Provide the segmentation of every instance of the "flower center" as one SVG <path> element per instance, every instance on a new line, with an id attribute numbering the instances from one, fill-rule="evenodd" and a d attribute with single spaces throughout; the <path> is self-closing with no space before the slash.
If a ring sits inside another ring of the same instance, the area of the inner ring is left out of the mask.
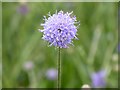
<path id="1" fill-rule="evenodd" d="M 57 30 L 60 32 L 63 30 L 59 29 Z"/>

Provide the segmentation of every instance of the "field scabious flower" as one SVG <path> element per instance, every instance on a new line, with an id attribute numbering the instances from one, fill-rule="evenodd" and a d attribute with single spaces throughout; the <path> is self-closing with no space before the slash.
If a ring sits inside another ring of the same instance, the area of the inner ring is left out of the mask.
<path id="1" fill-rule="evenodd" d="M 118 53 L 120 53 L 120 44 L 119 42 L 118 46 L 117 50 L 118 48 Z"/>
<path id="2" fill-rule="evenodd" d="M 93 72 L 91 76 L 92 82 L 93 87 L 96 88 L 101 87 L 102 88 L 106 86 L 106 80 L 105 82 L 106 75 L 106 71 L 102 70 L 99 71 L 94 73 Z"/>
<path id="3" fill-rule="evenodd" d="M 58 79 L 57 78 L 57 73 L 58 73 L 56 69 L 52 68 L 50 69 L 49 69 L 46 71 L 46 75 L 47 79 L 52 80 Z"/>
<path id="4" fill-rule="evenodd" d="M 35 64 L 31 61 L 26 61 L 28 62 L 25 62 L 24 66 L 23 66 L 25 70 L 29 71 L 29 70 L 33 69 L 34 65 Z"/>
<path id="5" fill-rule="evenodd" d="M 28 4 L 21 4 L 18 8 L 17 10 L 20 14 L 25 15 L 28 13 L 29 9 L 27 5 Z"/>
<path id="6" fill-rule="evenodd" d="M 75 16 L 72 17 L 72 12 L 70 13 L 66 12 L 68 13 L 63 13 L 63 11 L 59 11 L 57 14 L 57 12 L 51 16 L 50 13 L 48 19 L 45 17 L 44 16 L 45 23 L 41 24 L 41 27 L 42 25 L 44 29 L 42 30 L 38 30 L 41 32 L 43 32 L 43 37 L 41 38 L 49 42 L 51 47 L 51 45 L 52 45 L 62 48 L 67 48 L 69 44 L 72 44 L 72 39 L 75 39 L 73 38 L 77 39 L 76 35 L 77 31 L 77 27 L 76 24 L 78 24 L 78 23 Z"/>

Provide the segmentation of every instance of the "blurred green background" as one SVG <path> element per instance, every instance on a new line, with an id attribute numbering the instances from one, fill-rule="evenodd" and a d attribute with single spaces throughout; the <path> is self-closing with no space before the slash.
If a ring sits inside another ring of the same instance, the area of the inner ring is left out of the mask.
<path id="1" fill-rule="evenodd" d="M 0 24 L 0 38 L 1 36 L 0 41 L 0 88 L 2 88 L 2 3 L 0 1 L 0 14 L 1 12 L 0 17 L 0 21 L 1 19 Z"/>
<path id="2" fill-rule="evenodd" d="M 117 21 L 118 9 L 118 3 L 84 3 L 78 2 L 74 3 L 60 2 L 53 3 L 45 2 L 30 3 L 8 2 L 3 2 L 2 5 L 2 58 L 3 62 L 2 77 L 3 75 L 2 82 L 2 87 L 10 88 L 19 87 L 30 87 L 43 88 L 47 88 L 51 87 L 52 88 L 56 87 L 57 80 L 49 80 L 46 76 L 46 71 L 52 68 L 57 69 L 57 63 L 58 49 L 54 47 L 48 47 L 47 43 L 41 39 L 42 35 L 38 30 L 39 28 L 43 28 L 39 25 L 44 22 L 43 18 L 44 14 L 46 16 L 49 12 L 53 15 L 57 9 L 57 11 L 62 10 L 65 12 L 69 12 L 73 11 L 73 14 L 76 15 L 78 21 L 80 21 L 80 25 L 78 29 L 78 36 L 79 40 L 74 40 L 74 46 L 70 46 L 69 48 L 61 50 L 62 70 L 62 88 L 81 88 L 85 84 L 92 86 L 91 74 L 103 70 L 107 70 L 105 78 L 106 83 L 105 87 L 113 88 L 118 87 L 118 25 Z"/>

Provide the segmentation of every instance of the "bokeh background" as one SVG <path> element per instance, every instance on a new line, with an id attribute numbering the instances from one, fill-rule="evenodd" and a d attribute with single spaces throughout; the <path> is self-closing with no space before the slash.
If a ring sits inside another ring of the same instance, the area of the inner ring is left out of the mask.
<path id="1" fill-rule="evenodd" d="M 74 40 L 74 46 L 70 46 L 69 48 L 61 50 L 62 70 L 62 84 L 61 82 L 63 88 L 81 88 L 83 84 L 87 84 L 94 88 L 97 87 L 110 88 L 114 88 L 118 87 L 118 54 L 120 51 L 120 45 L 118 42 L 118 3 L 87 3 L 78 2 L 74 3 L 63 2 L 39 2 L 35 3 L 7 2 L 3 2 L 2 5 L 2 63 L 3 67 L 2 72 L 2 87 L 11 88 L 29 87 L 40 88 L 55 88 L 57 84 L 56 85 L 57 79 L 57 68 L 58 48 L 54 47 L 49 47 L 48 43 L 41 39 L 42 34 L 37 30 L 43 28 L 39 25 L 44 22 L 43 18 L 44 14 L 46 17 L 49 11 L 53 15 L 57 9 L 57 11 L 62 10 L 65 12 L 69 12 L 73 11 L 73 14 L 76 15 L 78 21 L 80 21 L 80 25 L 78 29 L 78 36 L 79 40 Z"/>
<path id="2" fill-rule="evenodd" d="M 0 41 L 0 88 L 2 88 L 2 3 L 0 1 L 0 14 L 1 12 L 0 17 L 0 38 L 1 36 Z"/>

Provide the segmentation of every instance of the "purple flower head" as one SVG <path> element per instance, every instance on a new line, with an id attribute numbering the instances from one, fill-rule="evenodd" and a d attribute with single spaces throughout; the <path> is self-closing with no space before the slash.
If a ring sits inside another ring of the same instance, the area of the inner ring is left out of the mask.
<path id="1" fill-rule="evenodd" d="M 26 61 L 28 62 L 25 62 L 24 66 L 23 66 L 25 70 L 29 71 L 29 70 L 33 69 L 34 65 L 35 64 L 31 61 Z"/>
<path id="2" fill-rule="evenodd" d="M 41 38 L 49 42 L 51 47 L 51 45 L 52 45 L 62 48 L 67 48 L 69 44 L 72 44 L 72 39 L 75 39 L 73 38 L 77 39 L 76 35 L 77 31 L 77 28 L 75 24 L 78 23 L 75 21 L 77 21 L 75 16 L 71 17 L 73 16 L 71 16 L 72 12 L 70 13 L 66 12 L 68 13 L 63 13 L 63 11 L 59 11 L 57 14 L 57 12 L 51 16 L 50 13 L 48 19 L 45 17 L 44 16 L 45 23 L 41 24 L 41 27 L 42 25 L 44 29 L 39 31 L 43 32 L 43 37 Z"/>
<path id="3" fill-rule="evenodd" d="M 100 71 L 95 73 L 94 72 L 91 76 L 92 82 L 93 87 L 96 88 L 101 87 L 101 88 L 106 86 L 106 80 L 105 82 L 106 72 L 103 70 Z"/>
<path id="4" fill-rule="evenodd" d="M 49 68 L 46 72 L 46 78 L 50 80 L 54 80 L 57 79 L 57 75 L 58 73 L 56 69 L 52 68 L 50 70 Z"/>
<path id="5" fill-rule="evenodd" d="M 117 50 L 118 48 L 118 53 L 120 53 L 120 44 L 119 42 L 118 46 Z"/>
<path id="6" fill-rule="evenodd" d="M 28 8 L 27 4 L 21 4 L 18 8 L 18 12 L 23 15 L 26 15 L 28 12 Z"/>

